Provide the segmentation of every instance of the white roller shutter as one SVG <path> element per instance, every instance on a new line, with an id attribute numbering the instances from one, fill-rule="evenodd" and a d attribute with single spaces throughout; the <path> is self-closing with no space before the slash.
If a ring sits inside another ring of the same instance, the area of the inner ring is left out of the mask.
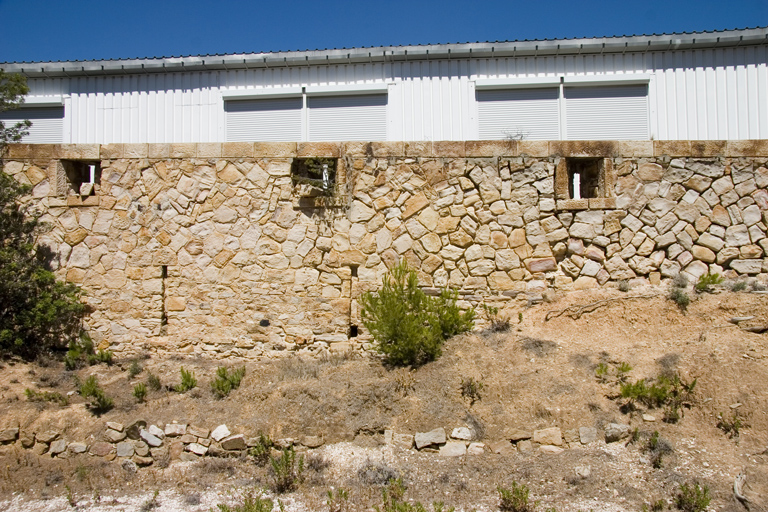
<path id="1" fill-rule="evenodd" d="M 648 85 L 617 85 L 615 86 L 586 86 L 565 88 L 566 119 L 567 139 L 574 140 L 649 140 L 648 99 Z"/>
<path id="2" fill-rule="evenodd" d="M 308 105 L 309 141 L 387 141 L 387 94 L 367 94 L 362 95 L 312 96 L 307 97 Z"/>
<path id="3" fill-rule="evenodd" d="M 284 98 L 255 99 L 243 100 L 229 100 L 225 102 L 226 120 L 226 141 L 300 141 L 302 132 L 302 97 L 297 97 Z"/>
<path id="4" fill-rule="evenodd" d="M 479 140 L 494 140 L 514 138 L 521 138 L 527 140 L 555 140 L 560 138 L 559 128 L 558 105 L 559 89 L 555 87 L 530 89 L 497 89 L 477 91 L 479 127 Z"/>
<path id="5" fill-rule="evenodd" d="M 32 126 L 29 129 L 29 135 L 25 136 L 21 142 L 26 143 L 63 143 L 63 130 L 64 106 L 47 106 L 45 107 L 27 107 L 0 113 L 0 120 L 8 127 L 12 126 L 21 121 L 28 120 L 32 122 Z"/>

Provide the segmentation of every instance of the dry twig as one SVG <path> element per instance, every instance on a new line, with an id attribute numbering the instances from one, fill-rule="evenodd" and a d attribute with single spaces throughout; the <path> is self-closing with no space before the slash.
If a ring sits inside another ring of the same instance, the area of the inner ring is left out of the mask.
<path id="1" fill-rule="evenodd" d="M 582 305 L 573 305 L 560 310 L 549 311 L 545 317 L 545 321 L 558 317 L 564 314 L 568 315 L 573 319 L 578 319 L 585 313 L 592 312 L 601 307 L 613 302 L 635 299 L 653 298 L 658 295 L 639 295 L 604 299 L 590 304 Z"/>

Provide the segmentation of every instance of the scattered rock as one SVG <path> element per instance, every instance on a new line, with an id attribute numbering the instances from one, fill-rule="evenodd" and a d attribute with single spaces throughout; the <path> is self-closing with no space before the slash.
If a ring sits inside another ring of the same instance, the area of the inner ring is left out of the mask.
<path id="1" fill-rule="evenodd" d="M 467 453 L 471 455 L 481 455 L 485 453 L 485 444 L 478 442 L 472 442 L 467 449 Z"/>
<path id="2" fill-rule="evenodd" d="M 59 433 L 54 431 L 48 431 L 41 433 L 36 433 L 35 438 L 36 442 L 41 443 L 49 444 L 57 438 L 59 437 Z"/>
<path id="3" fill-rule="evenodd" d="M 451 434 L 451 438 L 455 439 L 466 440 L 471 440 L 473 436 L 471 430 L 465 427 L 454 428 Z"/>
<path id="4" fill-rule="evenodd" d="M 231 433 L 227 427 L 227 426 L 222 424 L 215 428 L 211 434 L 212 439 L 218 442 L 227 437 L 231 435 Z"/>
<path id="5" fill-rule="evenodd" d="M 49 451 L 50 455 L 53 456 L 64 453 L 66 451 L 68 444 L 65 440 L 61 439 L 54 441 L 50 444 Z"/>
<path id="6" fill-rule="evenodd" d="M 517 443 L 517 445 L 518 451 L 521 453 L 528 454 L 533 452 L 533 446 L 530 440 L 522 440 Z"/>
<path id="7" fill-rule="evenodd" d="M 148 432 L 159 439 L 164 439 L 165 435 L 164 430 L 154 425 L 150 425 L 147 430 Z"/>
<path id="8" fill-rule="evenodd" d="M 154 461 L 152 457 L 135 455 L 132 459 L 136 464 L 138 466 L 142 466 L 140 467 L 152 465 Z"/>
<path id="9" fill-rule="evenodd" d="M 187 433 L 198 438 L 208 438 L 211 432 L 207 429 L 200 428 L 190 425 L 187 428 Z"/>
<path id="10" fill-rule="evenodd" d="M 84 453 L 87 451 L 88 447 L 85 443 L 81 442 L 73 442 L 68 446 L 68 450 L 72 453 L 75 454 Z"/>
<path id="11" fill-rule="evenodd" d="M 90 448 L 89 453 L 94 456 L 105 457 L 115 449 L 112 444 L 100 441 L 93 443 Z"/>
<path id="12" fill-rule="evenodd" d="M 193 454 L 201 456 L 206 454 L 208 450 L 208 448 L 200 444 L 196 443 L 190 443 L 186 448 L 187 451 L 193 453 Z"/>
<path id="13" fill-rule="evenodd" d="M 414 444 L 414 436 L 409 434 L 399 434 L 395 433 L 393 436 L 393 445 L 398 448 L 410 450 Z"/>
<path id="14" fill-rule="evenodd" d="M 629 436 L 630 430 L 629 425 L 617 423 L 609 423 L 605 428 L 605 439 L 606 443 L 616 442 L 620 440 Z"/>
<path id="15" fill-rule="evenodd" d="M 652 415 L 646 414 L 642 414 L 642 417 L 643 421 L 648 422 L 654 422 L 656 421 L 656 417 Z"/>
<path id="16" fill-rule="evenodd" d="M 467 447 L 465 441 L 448 441 L 440 447 L 439 452 L 439 456 L 449 457 L 464 456 L 467 452 Z"/>
<path id="17" fill-rule="evenodd" d="M 506 441 L 496 441 L 498 442 L 493 442 L 488 445 L 490 451 L 495 454 L 508 455 L 514 452 L 514 446 L 510 442 Z"/>
<path id="18" fill-rule="evenodd" d="M 445 444 L 447 439 L 445 430 L 442 427 L 425 433 L 417 433 L 415 436 L 415 440 L 416 448 L 420 450 L 426 447 Z"/>
<path id="19" fill-rule="evenodd" d="M 149 455 L 150 451 L 149 446 L 143 441 L 134 441 L 135 454 L 141 457 L 145 457 Z"/>
<path id="20" fill-rule="evenodd" d="M 106 427 L 113 430 L 120 432 L 124 432 L 124 425 L 120 423 L 116 422 L 113 422 L 109 421 L 111 422 L 106 422 Z"/>
<path id="21" fill-rule="evenodd" d="M 173 423 L 165 425 L 164 432 L 165 436 L 169 437 L 173 437 L 182 436 L 186 434 L 187 428 L 187 424 L 178 424 Z"/>
<path id="22" fill-rule="evenodd" d="M 105 439 L 113 443 L 119 442 L 125 439 L 127 435 L 124 431 L 119 431 L 111 429 L 107 429 L 104 435 Z"/>
<path id="23" fill-rule="evenodd" d="M 9 428 L 4 430 L 0 431 L 0 443 L 10 443 L 15 442 L 18 437 L 19 433 L 19 428 Z"/>
<path id="24" fill-rule="evenodd" d="M 528 431 L 516 430 L 506 436 L 509 440 L 513 442 L 513 443 L 521 440 L 530 439 L 533 435 Z"/>
<path id="25" fill-rule="evenodd" d="M 246 447 L 245 439 L 242 434 L 238 434 L 227 437 L 220 441 L 221 447 L 225 450 L 244 450 Z"/>
<path id="26" fill-rule="evenodd" d="M 580 442 L 583 444 L 589 444 L 597 440 L 597 429 L 593 427 L 580 427 L 579 430 Z"/>
<path id="27" fill-rule="evenodd" d="M 127 427 L 126 432 L 127 437 L 132 440 L 136 440 L 140 439 L 140 431 L 146 429 L 147 424 L 146 421 L 139 420 Z"/>
<path id="28" fill-rule="evenodd" d="M 550 428 L 534 431 L 533 436 L 533 442 L 545 445 L 551 445 L 560 446 L 563 442 L 560 428 L 556 427 L 550 427 Z"/>
<path id="29" fill-rule="evenodd" d="M 149 446 L 156 447 L 161 446 L 163 442 L 162 440 L 146 430 L 142 429 L 140 431 L 140 438 L 146 442 Z"/>
<path id="30" fill-rule="evenodd" d="M 135 452 L 135 447 L 133 443 L 129 441 L 124 441 L 116 444 L 116 451 L 117 457 L 132 457 Z"/>
<path id="31" fill-rule="evenodd" d="M 591 468 L 588 466 L 578 466 L 575 468 L 575 472 L 576 476 L 584 479 L 588 478 L 591 474 Z"/>

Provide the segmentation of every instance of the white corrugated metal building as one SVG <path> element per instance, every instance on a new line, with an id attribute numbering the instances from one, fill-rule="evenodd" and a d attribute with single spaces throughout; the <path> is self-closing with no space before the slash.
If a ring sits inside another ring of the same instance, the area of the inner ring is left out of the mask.
<path id="1" fill-rule="evenodd" d="M 768 27 L 714 32 L 557 40 L 427 45 L 141 59 L 0 64 L 2 69 L 27 75 L 31 91 L 23 110 L 2 113 L 2 120 L 31 119 L 34 124 L 26 143 L 150 143 L 252 141 L 344 141 L 487 140 L 511 138 L 554 140 L 645 140 L 768 139 Z"/>

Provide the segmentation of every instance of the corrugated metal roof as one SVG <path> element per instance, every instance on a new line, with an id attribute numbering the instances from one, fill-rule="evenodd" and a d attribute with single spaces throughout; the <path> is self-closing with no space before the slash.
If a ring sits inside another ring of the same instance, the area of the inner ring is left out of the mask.
<path id="1" fill-rule="evenodd" d="M 135 74 L 180 71 L 199 71 L 346 63 L 445 59 L 475 57 L 489 57 L 639 52 L 768 44 L 768 26 L 731 30 L 585 38 L 528 40 L 366 47 L 315 50 L 201 55 L 74 61 L 0 63 L 0 67 L 6 71 L 20 73 L 30 77 L 99 75 L 108 74 Z"/>

